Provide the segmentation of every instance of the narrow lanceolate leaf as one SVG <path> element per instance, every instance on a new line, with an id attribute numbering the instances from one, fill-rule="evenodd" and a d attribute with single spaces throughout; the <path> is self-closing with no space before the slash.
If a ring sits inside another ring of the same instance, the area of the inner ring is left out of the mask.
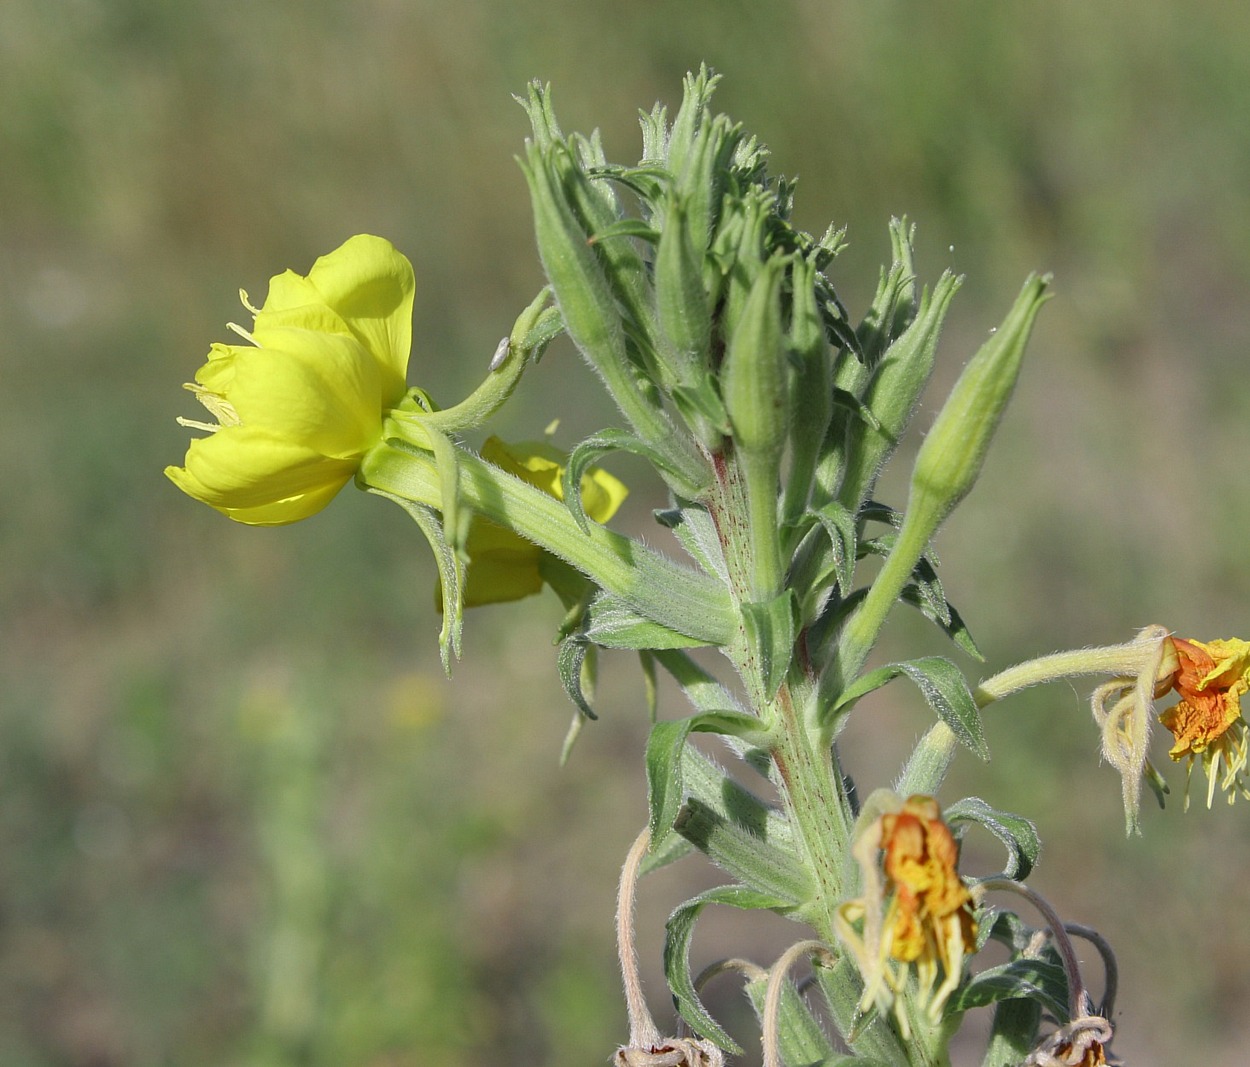
<path id="1" fill-rule="evenodd" d="M 1035 1001 L 1057 1019 L 1067 1021 L 1068 1013 L 1066 976 L 1060 964 L 1044 960 L 1027 958 L 1018 958 L 1005 964 L 988 968 L 975 975 L 947 1001 L 945 1012 L 947 1016 L 1006 1000 L 1025 998 Z"/>
<path id="2" fill-rule="evenodd" d="M 593 654 L 593 646 L 579 635 L 572 635 L 561 642 L 557 659 L 558 673 L 563 687 L 566 693 L 582 715 L 591 720 L 598 719 L 590 703 L 590 698 L 586 691 L 584 672 L 588 662 L 588 657 Z"/>
<path id="3" fill-rule="evenodd" d="M 706 642 L 668 628 L 640 614 L 621 598 L 612 594 L 600 592 L 585 611 L 582 635 L 586 640 L 603 647 L 642 650 L 663 650 L 703 646 Z"/>
<path id="4" fill-rule="evenodd" d="M 655 659 L 673 678 L 696 711 L 705 712 L 727 709 L 740 712 L 744 711 L 737 697 L 711 674 L 695 662 L 687 653 L 677 650 L 661 650 L 654 653 Z"/>
<path id="5" fill-rule="evenodd" d="M 905 1064 L 911 1062 L 894 1027 L 890 1025 L 890 1021 L 871 1011 L 866 1014 L 860 1011 L 860 1000 L 863 989 L 862 980 L 850 954 L 844 954 L 833 967 L 817 966 L 813 971 L 823 993 L 836 1029 L 842 1038 L 856 1053 L 855 1064 Z"/>
<path id="6" fill-rule="evenodd" d="M 810 900 L 812 893 L 810 877 L 789 852 L 775 846 L 763 836 L 728 818 L 710 805 L 692 797 L 685 800 L 673 823 L 674 831 L 690 842 L 718 866 L 749 887 L 788 901 L 792 907 L 798 907 Z"/>
<path id="7" fill-rule="evenodd" d="M 787 590 L 767 603 L 747 603 L 742 605 L 744 627 L 749 644 L 756 651 L 760 679 L 766 699 L 771 700 L 784 680 L 792 659 L 795 641 L 795 605 L 793 592 Z"/>
<path id="8" fill-rule="evenodd" d="M 865 1061 L 836 1055 L 820 1023 L 814 1016 L 792 981 L 785 979 L 782 987 L 776 1028 L 781 1056 L 787 1067 L 824 1067 L 844 1063 L 862 1067 Z M 762 1021 L 769 982 L 766 977 L 747 982 L 745 989 L 757 1015 Z"/>
<path id="9" fill-rule="evenodd" d="M 660 524 L 672 530 L 685 549 L 704 571 L 727 585 L 729 581 L 724 555 L 714 521 L 705 507 L 678 497 L 676 507 L 655 512 L 655 518 Z"/>
<path id="10" fill-rule="evenodd" d="M 645 757 L 648 784 L 649 822 L 652 850 L 659 848 L 670 833 L 684 797 L 683 788 L 682 764 L 687 739 L 692 732 L 715 732 L 762 742 L 766 736 L 759 720 L 753 716 L 731 711 L 709 711 L 680 720 L 655 723 L 649 734 Z"/>
<path id="11" fill-rule="evenodd" d="M 977 645 L 961 615 L 949 601 L 942 599 L 940 610 L 915 586 L 910 585 L 905 587 L 900 595 L 902 600 L 916 607 L 931 621 L 960 649 L 978 661 L 984 661 L 984 656 Z"/>
<path id="12" fill-rule="evenodd" d="M 683 475 L 679 469 L 669 464 L 665 454 L 634 434 L 617 429 L 604 429 L 580 442 L 569 455 L 561 477 L 564 502 L 582 530 L 589 530 L 590 520 L 585 513 L 582 501 L 582 482 L 590 467 L 604 456 L 616 452 L 623 452 L 644 458 L 654 466 L 665 471 L 670 483 L 679 482 Z M 696 487 L 688 487 L 692 493 L 697 491 Z"/>
<path id="13" fill-rule="evenodd" d="M 812 581 L 814 592 L 823 593 L 834 583 L 844 595 L 849 593 L 858 552 L 855 517 L 838 501 L 830 501 L 809 515 L 825 530 L 828 542 L 828 553 L 822 553 L 817 557 L 816 574 Z M 797 590 L 804 595 L 808 590 Z"/>
<path id="14" fill-rule="evenodd" d="M 861 676 L 844 691 L 824 716 L 829 724 L 840 721 L 857 700 L 899 676 L 905 676 L 914 682 L 943 723 L 950 728 L 958 740 L 982 759 L 989 759 L 989 752 L 984 737 L 980 714 L 962 672 L 950 661 L 941 657 L 924 657 L 914 660 L 889 664 Z"/>
<path id="15" fill-rule="evenodd" d="M 443 524 L 440 514 L 434 509 L 377 489 L 369 489 L 372 493 L 392 500 L 397 503 L 412 517 L 427 540 L 434 554 L 438 571 L 443 620 L 439 638 L 441 661 L 445 672 L 450 676 L 452 657 L 459 658 L 463 613 L 461 564 L 443 533 Z"/>
<path id="16" fill-rule="evenodd" d="M 961 800 L 945 809 L 944 816 L 950 825 L 965 822 L 980 825 L 996 837 L 1007 848 L 1008 860 L 1001 877 L 1022 881 L 1028 877 L 1040 854 L 1041 840 L 1034 823 L 1021 816 L 996 810 L 979 798 L 974 797 Z"/>
<path id="17" fill-rule="evenodd" d="M 1024 1062 L 1037 1041 L 1038 1033 L 1042 1018 L 1042 1006 L 1035 1000 L 1021 998 L 997 1002 L 995 1006 L 990 1038 L 981 1067 L 1015 1067 Z"/>
<path id="18" fill-rule="evenodd" d="M 790 855 L 794 853 L 793 830 L 785 815 L 733 779 L 716 763 L 693 746 L 687 745 L 681 752 L 680 781 L 674 792 L 689 801 L 696 801 L 728 823 Z M 644 860 L 642 867 L 643 874 L 656 870 L 694 851 L 695 846 L 677 833 L 670 833 L 658 849 L 653 847 Z"/>
<path id="19" fill-rule="evenodd" d="M 697 1034 L 712 1041 L 727 1052 L 740 1055 L 742 1050 L 706 1010 L 695 991 L 689 955 L 690 946 L 696 920 L 708 904 L 720 904 L 746 910 L 784 910 L 788 906 L 786 901 L 736 885 L 717 887 L 687 901 L 676 909 L 667 923 L 664 962 L 666 976 L 681 1016 Z"/>

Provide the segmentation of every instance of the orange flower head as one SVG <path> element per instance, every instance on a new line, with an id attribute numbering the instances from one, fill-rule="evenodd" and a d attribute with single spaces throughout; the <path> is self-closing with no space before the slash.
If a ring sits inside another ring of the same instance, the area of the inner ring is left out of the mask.
<path id="1" fill-rule="evenodd" d="M 1208 778 L 1208 807 L 1212 801 L 1217 782 L 1227 792 L 1230 804 L 1239 792 L 1250 798 L 1243 776 L 1250 758 L 1250 731 L 1242 714 L 1241 697 L 1250 687 L 1250 643 L 1236 639 L 1202 642 L 1171 638 L 1177 660 L 1177 668 L 1166 684 L 1182 699 L 1160 716 L 1160 721 L 1174 736 L 1175 742 L 1169 754 L 1174 761 L 1188 759 L 1191 773 L 1194 762 L 1201 759 Z"/>
<path id="2" fill-rule="evenodd" d="M 971 896 L 957 872 L 959 846 L 941 817 L 937 802 L 931 797 L 918 796 L 908 799 L 898 813 L 882 815 L 881 836 L 887 892 L 894 891 L 888 919 L 891 957 L 902 962 L 917 962 L 933 967 L 940 963 L 947 974 L 957 973 L 963 957 L 974 943 L 976 926 L 972 915 Z"/>
<path id="3" fill-rule="evenodd" d="M 905 801 L 883 789 L 869 797 L 863 813 L 880 812 L 874 817 L 863 817 L 851 850 L 860 868 L 863 895 L 840 905 L 835 921 L 838 935 L 856 962 L 864 982 L 861 1011 L 875 1004 L 879 1012 L 893 1010 L 905 1040 L 909 1032 L 908 1018 L 896 996 L 915 975 L 918 1000 L 935 1024 L 941 1019 L 943 1007 L 963 977 L 964 959 L 976 951 L 976 927 L 972 895 L 956 871 L 960 850 L 933 797 L 914 796 Z"/>

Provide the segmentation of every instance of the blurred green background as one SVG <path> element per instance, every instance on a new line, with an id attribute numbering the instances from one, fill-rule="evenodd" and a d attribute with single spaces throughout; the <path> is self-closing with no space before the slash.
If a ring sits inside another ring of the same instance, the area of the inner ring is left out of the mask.
<path id="1" fill-rule="evenodd" d="M 1122 640 L 1152 621 L 1199 638 L 1250 634 L 1247 342 L 1250 338 L 1250 12 L 1224 0 L 950 0 L 669 0 L 360 0 L 6 0 L 0 7 L 0 753 L 0 1063 L 7 1067 L 195 1067 L 202 1064 L 464 1067 L 602 1064 L 626 1034 L 610 935 L 616 868 L 645 813 L 639 762 L 646 724 L 638 676 L 626 660 L 606 664 L 601 715 L 563 771 L 555 760 L 569 716 L 546 639 L 560 612 L 553 598 L 471 615 L 454 682 L 438 670 L 431 558 L 402 513 L 351 489 L 315 520 L 282 531 L 239 528 L 178 494 L 160 472 L 184 452 L 191 399 L 179 389 L 240 309 L 238 286 L 262 298 L 269 275 L 309 264 L 355 231 L 384 233 L 414 260 L 419 280 L 412 376 L 446 404 L 466 394 L 540 279 L 516 154 L 527 126 L 511 96 L 535 76 L 550 81 L 565 130 L 601 126 L 611 159 L 637 159 L 636 109 L 679 99 L 681 75 L 704 59 L 725 75 L 717 102 L 772 147 L 776 171 L 799 175 L 799 222 L 848 224 L 851 243 L 832 273 L 854 313 L 871 295 L 891 213 L 917 221 L 925 277 L 949 264 L 969 275 L 946 331 L 937 397 L 1034 268 L 1057 275 L 1016 399 L 981 485 L 940 536 L 944 581 L 996 669 L 1037 651 Z M 1242 1064 L 1250 1041 L 1250 925 L 1243 905 L 1250 809 L 1147 810 L 1144 839 L 1124 841 L 1116 775 L 1099 764 L 1083 686 L 1021 696 L 990 715 L 991 764 L 960 763 L 946 800 L 971 792 L 1036 818 L 1048 847 L 1033 882 L 1070 919 L 1099 926 L 1121 953 L 1118 1051 L 1137 1067 Z M 573 352 L 554 348 L 498 424 L 505 437 L 533 436 L 559 415 L 564 442 L 614 420 Z M 927 716 L 915 694 L 891 687 L 865 706 L 847 734 L 847 760 L 864 787 L 888 780 Z M 655 967 L 666 910 L 708 876 L 692 861 L 643 885 L 643 944 L 657 1013 L 667 1004 Z M 701 955 L 776 955 L 789 931 L 713 918 L 695 944 Z M 622 523 L 659 541 L 648 514 L 660 495 L 638 485 Z M 913 650 L 934 640 L 906 619 L 888 637 Z M 992 848 L 970 841 L 967 868 L 997 870 Z"/>

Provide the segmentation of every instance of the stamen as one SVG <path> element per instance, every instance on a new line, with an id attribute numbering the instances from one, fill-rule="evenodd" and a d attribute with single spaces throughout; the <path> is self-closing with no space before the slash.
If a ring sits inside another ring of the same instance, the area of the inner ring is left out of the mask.
<path id="1" fill-rule="evenodd" d="M 183 427 L 205 431 L 211 433 L 215 433 L 221 428 L 220 424 L 213 423 L 213 424 L 202 422 L 181 417 L 176 417 L 176 422 Z"/>
<path id="2" fill-rule="evenodd" d="M 240 300 L 243 306 L 255 317 L 260 311 L 252 305 L 246 290 L 240 288 L 239 293 Z"/>
<path id="3" fill-rule="evenodd" d="M 226 327 L 245 339 L 254 346 L 260 347 L 258 343 L 252 335 L 252 334 L 240 326 L 232 322 L 228 322 Z"/>
<path id="4" fill-rule="evenodd" d="M 184 388 L 192 392 L 200 403 L 216 418 L 219 425 L 211 428 L 215 430 L 221 427 L 241 425 L 241 420 L 233 406 L 226 398 L 195 383 L 185 383 Z"/>

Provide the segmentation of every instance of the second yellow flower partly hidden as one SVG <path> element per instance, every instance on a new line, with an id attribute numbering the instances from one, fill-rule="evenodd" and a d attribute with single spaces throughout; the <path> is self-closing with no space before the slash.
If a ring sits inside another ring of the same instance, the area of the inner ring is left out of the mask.
<path id="1" fill-rule="evenodd" d="M 246 344 L 214 344 L 190 388 L 215 421 L 178 420 L 209 435 L 192 441 L 182 467 L 168 466 L 165 473 L 184 492 L 237 521 L 257 525 L 282 525 L 303 519 L 322 509 L 354 475 L 364 454 L 380 439 L 384 416 L 405 398 L 415 283 L 411 263 L 385 239 L 359 234 L 316 261 L 306 278 L 289 270 L 271 280 L 268 293 L 250 331 L 234 327 Z"/>
<path id="2" fill-rule="evenodd" d="M 464 592 L 465 607 L 519 599 L 540 592 L 544 581 L 540 567 L 545 550 L 482 516 L 475 516 L 469 529 L 465 549 L 468 559 Z M 567 456 L 546 442 L 506 443 L 493 435 L 482 445 L 482 458 L 557 499 L 563 499 L 562 479 Z M 582 505 L 587 516 L 595 522 L 607 523 L 629 493 L 625 485 L 602 469 L 591 467 L 581 481 Z"/>

